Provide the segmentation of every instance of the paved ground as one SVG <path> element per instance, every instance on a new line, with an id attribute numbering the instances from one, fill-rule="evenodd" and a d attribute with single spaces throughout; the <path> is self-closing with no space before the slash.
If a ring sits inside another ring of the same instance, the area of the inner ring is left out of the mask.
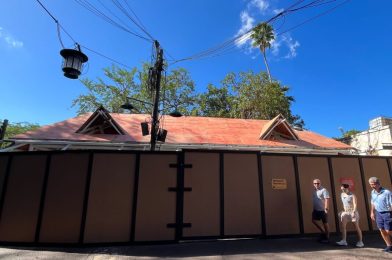
<path id="1" fill-rule="evenodd" d="M 57 248 L 7 247 L 4 246 L 0 247 L 0 259 L 63 259 L 67 258 L 78 259 L 158 259 L 162 258 L 171 259 L 187 258 L 192 259 L 300 259 L 392 259 L 392 253 L 387 253 L 380 251 L 385 246 L 378 234 L 365 234 L 365 248 L 354 248 L 355 240 L 355 236 L 349 236 L 349 241 L 350 245 L 347 247 L 339 247 L 334 245 L 334 243 L 326 244 L 320 244 L 313 238 L 269 239 L 206 241 L 164 245 L 101 247 L 73 248 Z M 337 241 L 338 237 L 333 237 L 332 240 Z"/>

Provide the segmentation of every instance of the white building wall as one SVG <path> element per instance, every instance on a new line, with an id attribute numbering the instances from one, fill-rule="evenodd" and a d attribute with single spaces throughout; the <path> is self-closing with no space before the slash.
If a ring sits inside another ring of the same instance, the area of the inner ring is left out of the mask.
<path id="1" fill-rule="evenodd" d="M 392 138 L 391 125 L 384 126 L 378 127 L 364 131 L 354 136 L 353 137 L 350 145 L 358 149 L 358 153 L 362 155 L 370 155 L 391 156 L 392 154 L 392 150 L 386 149 L 383 148 L 383 143 L 392 143 Z"/>

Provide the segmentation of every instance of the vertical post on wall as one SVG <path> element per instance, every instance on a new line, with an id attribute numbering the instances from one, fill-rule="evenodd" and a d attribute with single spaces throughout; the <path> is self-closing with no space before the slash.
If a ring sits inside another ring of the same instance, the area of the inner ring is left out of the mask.
<path id="1" fill-rule="evenodd" d="M 259 151 L 257 154 L 258 176 L 259 180 L 260 205 L 261 215 L 261 233 L 264 238 L 266 235 L 266 229 L 265 214 L 264 199 L 263 186 L 263 182 L 262 175 L 263 177 L 262 170 L 261 154 Z"/>
<path id="2" fill-rule="evenodd" d="M 219 173 L 220 179 L 220 236 L 223 237 L 225 233 L 224 230 L 225 225 L 224 210 L 224 153 L 220 152 L 219 155 L 219 159 L 220 165 L 219 169 L 220 175 Z"/>
<path id="3" fill-rule="evenodd" d="M 87 172 L 85 187 L 85 191 L 84 198 L 82 216 L 80 228 L 79 244 L 82 244 L 84 239 L 86 221 L 88 205 L 89 194 L 91 181 L 93 163 L 94 159 L 94 153 L 90 151 L 89 156 L 89 160 Z"/>
<path id="4" fill-rule="evenodd" d="M 0 224 L 1 222 L 2 214 L 4 205 L 5 197 L 8 186 L 8 182 L 11 169 L 11 167 L 13 160 L 13 155 L 10 155 L 8 159 L 7 165 L 4 178 L 3 184 L 2 191 L 0 195 Z"/>
<path id="5" fill-rule="evenodd" d="M 35 237 L 35 243 L 38 243 L 39 241 L 40 234 L 42 223 L 43 214 L 45 203 L 46 194 L 49 175 L 51 162 L 51 157 L 53 157 L 49 154 L 48 154 L 46 159 L 46 163 L 44 179 L 42 188 L 40 201 L 39 210 L 36 228 Z"/>
<path id="6" fill-rule="evenodd" d="M 363 165 L 362 159 L 359 157 L 358 156 L 358 161 L 360 170 L 361 178 L 363 184 L 362 186 L 364 194 L 365 201 L 366 213 L 367 214 L 370 212 L 368 196 L 367 197 L 366 183 L 367 183 L 365 179 Z M 370 230 L 372 230 L 372 222 L 369 215 L 368 217 L 367 217 L 367 218 L 369 229 Z"/>
<path id="7" fill-rule="evenodd" d="M 152 120 L 151 138 L 150 143 L 150 150 L 153 151 L 155 150 L 156 142 L 157 138 L 157 134 L 159 127 L 158 113 L 159 107 L 160 84 L 161 79 L 161 75 L 163 68 L 163 50 L 161 49 L 158 41 L 155 41 L 155 46 L 157 54 L 157 59 L 154 66 L 154 71 L 153 76 L 156 77 L 155 82 L 154 80 L 155 85 L 154 88 L 155 92 L 153 105 Z"/>
<path id="8" fill-rule="evenodd" d="M 132 214 L 131 228 L 130 235 L 130 241 L 133 242 L 135 241 L 136 220 L 137 211 L 138 191 L 139 182 L 140 166 L 140 153 L 138 153 L 136 154 L 135 163 L 135 167 L 134 169 L 135 173 L 134 178 L 133 193 L 132 210 L 131 214 Z"/>
<path id="9" fill-rule="evenodd" d="M 336 196 L 336 194 L 334 184 L 334 179 L 332 163 L 331 158 L 329 155 L 327 158 L 328 159 L 328 163 L 330 179 L 331 190 L 333 198 L 337 197 Z M 335 199 L 332 199 L 333 207 L 334 207 L 336 228 L 337 231 L 340 231 L 340 224 L 337 212 L 337 204 Z"/>
<path id="10" fill-rule="evenodd" d="M 184 187 L 185 183 L 184 174 L 184 152 L 179 152 L 177 155 L 177 186 L 178 190 L 176 194 L 176 221 L 175 240 L 178 242 L 183 236 L 183 231 L 184 225 L 183 221 L 184 201 Z"/>
<path id="11" fill-rule="evenodd" d="M 298 164 L 297 157 L 295 154 L 293 157 L 294 169 L 296 181 L 297 196 L 298 210 L 299 223 L 300 231 L 301 234 L 304 234 L 303 215 L 302 210 L 302 206 L 301 193 L 299 177 Z"/>
<path id="12" fill-rule="evenodd" d="M 390 162 L 390 159 L 389 158 L 385 158 L 387 162 L 388 169 L 390 177 L 391 185 L 392 183 L 392 170 Z"/>

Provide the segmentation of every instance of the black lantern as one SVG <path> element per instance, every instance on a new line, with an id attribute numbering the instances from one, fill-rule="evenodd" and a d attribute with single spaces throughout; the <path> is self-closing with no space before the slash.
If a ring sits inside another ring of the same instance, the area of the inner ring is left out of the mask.
<path id="1" fill-rule="evenodd" d="M 81 52 L 80 47 L 81 46 L 77 45 L 77 49 L 64 49 L 60 51 L 61 56 L 64 58 L 62 68 L 65 77 L 72 79 L 77 79 L 78 77 L 81 73 L 82 66 L 88 59 L 88 58 L 85 54 Z"/>

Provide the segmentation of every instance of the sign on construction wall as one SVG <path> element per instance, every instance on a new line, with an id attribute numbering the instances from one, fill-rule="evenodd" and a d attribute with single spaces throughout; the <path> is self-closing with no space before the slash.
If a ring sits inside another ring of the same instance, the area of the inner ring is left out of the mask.
<path id="1" fill-rule="evenodd" d="M 343 177 L 339 179 L 340 183 L 343 184 L 347 184 L 349 185 L 349 189 L 352 191 L 356 191 L 355 190 L 354 178 L 350 177 Z"/>
<path id="2" fill-rule="evenodd" d="M 272 189 L 282 190 L 283 189 L 287 189 L 287 180 L 285 179 L 272 179 Z"/>

